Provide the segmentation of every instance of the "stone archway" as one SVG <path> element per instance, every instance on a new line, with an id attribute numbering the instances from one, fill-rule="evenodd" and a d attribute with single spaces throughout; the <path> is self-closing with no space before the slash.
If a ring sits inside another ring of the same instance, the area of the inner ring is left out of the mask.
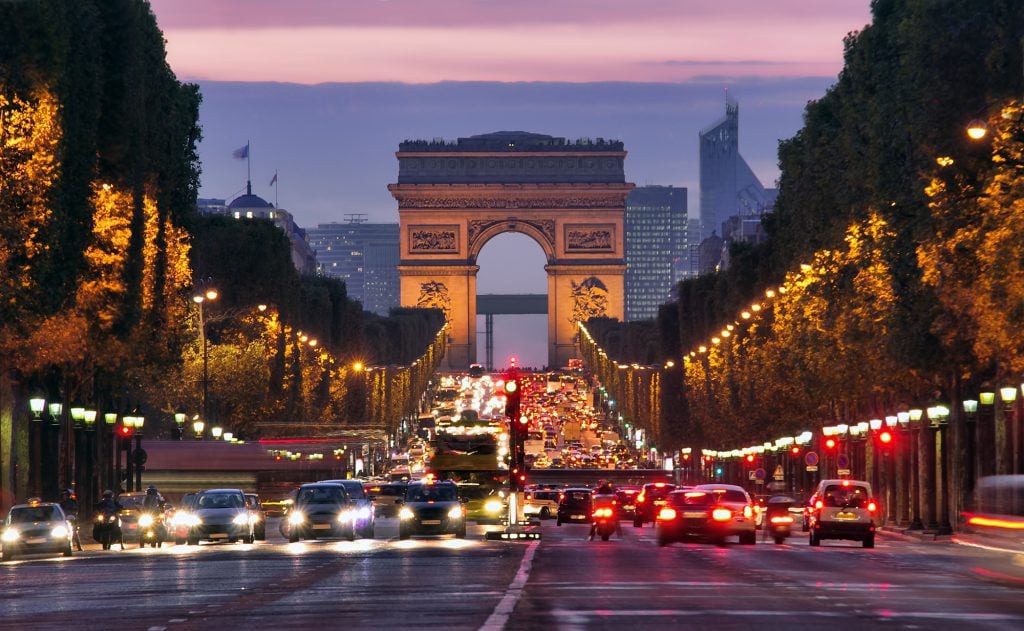
<path id="1" fill-rule="evenodd" d="M 623 319 L 625 265 L 623 223 L 626 196 L 635 185 L 625 182 L 623 163 L 626 155 L 621 142 L 581 140 L 569 142 L 562 138 L 522 132 L 500 132 L 450 141 L 405 141 L 399 146 L 399 181 L 388 188 L 399 204 L 401 251 L 401 305 L 442 307 L 450 323 L 447 369 L 463 369 L 476 360 L 476 260 L 485 243 L 498 234 L 515 231 L 528 235 L 541 246 L 547 259 L 548 289 L 548 366 L 559 367 L 575 356 L 576 321 L 597 315 Z"/>

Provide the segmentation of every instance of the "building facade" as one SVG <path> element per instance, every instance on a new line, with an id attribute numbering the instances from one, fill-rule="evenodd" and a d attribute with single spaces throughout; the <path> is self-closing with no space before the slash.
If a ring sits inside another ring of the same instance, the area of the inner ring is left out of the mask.
<path id="1" fill-rule="evenodd" d="M 700 197 L 700 213 L 705 239 L 715 234 L 725 239 L 726 243 L 759 235 L 761 231 L 751 224 L 760 224 L 761 216 L 772 211 L 777 195 L 777 189 L 764 187 L 739 152 L 739 105 L 727 95 L 726 100 L 726 113 L 724 117 L 699 133 Z"/>
<path id="2" fill-rule="evenodd" d="M 399 223 L 365 223 L 365 215 L 348 215 L 348 221 L 320 224 L 315 228 L 307 229 L 311 246 L 316 252 L 321 270 L 325 275 L 343 280 L 346 284 L 348 297 L 361 302 L 364 310 L 386 316 L 390 309 L 400 305 L 400 282 L 398 270 L 400 259 Z"/>
<path id="3" fill-rule="evenodd" d="M 644 186 L 635 188 L 627 197 L 624 216 L 626 269 L 625 278 L 625 317 L 626 321 L 655 319 L 660 306 L 675 299 L 675 285 L 681 277 L 682 262 L 689 254 L 687 243 L 687 189 L 673 186 Z"/>

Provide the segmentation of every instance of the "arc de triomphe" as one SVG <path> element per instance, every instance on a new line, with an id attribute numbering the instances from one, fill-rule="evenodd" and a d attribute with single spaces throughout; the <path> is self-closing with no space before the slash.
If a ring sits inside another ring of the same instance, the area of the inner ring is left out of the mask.
<path id="1" fill-rule="evenodd" d="M 623 319 L 625 263 L 623 226 L 625 199 L 635 185 L 625 182 L 624 163 L 626 152 L 621 142 L 587 139 L 568 142 L 563 138 L 520 132 L 497 132 L 450 141 L 404 141 L 396 154 L 399 162 L 398 182 L 387 187 L 399 204 L 401 256 L 401 305 L 443 308 L 450 324 L 447 369 L 463 369 L 476 360 L 476 260 L 484 245 L 497 234 L 519 231 L 540 244 L 547 260 L 548 290 L 548 366 L 561 367 L 575 356 L 576 322 L 597 315 Z"/>

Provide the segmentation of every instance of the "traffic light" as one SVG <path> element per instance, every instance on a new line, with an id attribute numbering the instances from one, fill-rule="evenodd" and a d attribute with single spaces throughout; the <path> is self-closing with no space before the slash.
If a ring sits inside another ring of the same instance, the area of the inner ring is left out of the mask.
<path id="1" fill-rule="evenodd" d="M 512 424 L 519 418 L 520 400 L 521 393 L 517 376 L 513 373 L 507 376 L 504 385 L 504 389 L 506 398 L 505 413 L 506 419 L 509 419 L 509 423 Z"/>
<path id="2" fill-rule="evenodd" d="M 886 430 L 879 433 L 879 441 L 883 447 L 891 445 L 893 440 L 893 436 L 891 432 Z"/>
<path id="3" fill-rule="evenodd" d="M 745 459 L 748 464 L 753 464 L 755 459 L 754 455 L 752 454 L 748 454 Z"/>
<path id="4" fill-rule="evenodd" d="M 800 447 L 798 446 L 793 446 L 790 451 L 792 455 L 797 456 L 800 454 Z"/>
<path id="5" fill-rule="evenodd" d="M 836 445 L 837 444 L 835 439 L 833 438 L 827 438 L 825 442 L 825 445 L 826 449 L 830 450 L 835 449 Z"/>
<path id="6" fill-rule="evenodd" d="M 123 425 L 118 427 L 117 433 L 119 448 L 123 450 L 129 450 L 131 445 L 131 440 L 133 436 L 133 428 Z"/>

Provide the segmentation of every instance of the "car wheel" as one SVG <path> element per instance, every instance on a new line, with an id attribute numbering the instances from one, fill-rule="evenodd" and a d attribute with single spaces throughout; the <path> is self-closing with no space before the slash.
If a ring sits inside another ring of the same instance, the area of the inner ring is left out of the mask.
<path id="1" fill-rule="evenodd" d="M 198 538 L 188 538 L 187 541 L 187 545 L 191 546 L 195 546 L 199 544 L 199 542 Z"/>
<path id="2" fill-rule="evenodd" d="M 863 541 L 863 548 L 874 548 L 875 541 L 873 534 L 866 537 Z"/>
<path id="3" fill-rule="evenodd" d="M 399 535 L 399 539 L 402 540 L 407 540 L 410 536 L 408 530 L 400 528 Z"/>
<path id="4" fill-rule="evenodd" d="M 16 553 L 14 549 L 9 547 L 4 547 L 2 552 L 3 554 L 3 559 L 7 561 L 16 559 Z"/>
<path id="5" fill-rule="evenodd" d="M 300 539 L 299 535 L 297 533 L 293 532 L 289 535 L 288 539 L 290 543 L 297 543 Z"/>
<path id="6" fill-rule="evenodd" d="M 541 509 L 540 516 L 541 519 L 550 519 L 551 516 L 549 508 L 545 507 Z"/>
<path id="7" fill-rule="evenodd" d="M 65 549 L 63 551 L 63 556 L 66 557 L 70 557 L 74 554 L 73 553 L 72 545 L 69 543 Z"/>
<path id="8" fill-rule="evenodd" d="M 659 547 L 664 547 L 671 543 L 672 540 L 663 529 L 662 531 L 657 531 L 656 542 Z"/>
<path id="9" fill-rule="evenodd" d="M 816 547 L 820 546 L 820 539 L 815 532 L 811 532 L 809 539 L 809 546 Z"/>
<path id="10" fill-rule="evenodd" d="M 467 534 L 465 525 L 463 525 L 460 529 L 456 531 L 455 536 L 456 538 L 461 539 L 465 539 Z"/>
<path id="11" fill-rule="evenodd" d="M 601 537 L 602 541 L 609 541 L 611 534 L 612 533 L 604 533 L 606 534 L 602 534 Z"/>
<path id="12" fill-rule="evenodd" d="M 262 541 L 266 541 L 266 530 L 265 523 L 263 523 L 260 528 L 255 531 L 254 535 L 255 539 Z"/>
<path id="13" fill-rule="evenodd" d="M 785 539 L 786 538 L 780 535 L 778 535 L 774 537 L 774 541 L 776 545 L 780 545 L 784 543 Z"/>
<path id="14" fill-rule="evenodd" d="M 634 518 L 633 525 L 636 528 L 642 528 L 643 526 L 643 520 L 639 518 Z"/>
<path id="15" fill-rule="evenodd" d="M 750 532 L 748 533 L 741 533 L 739 536 L 739 540 L 740 544 L 745 545 L 756 545 L 756 532 Z"/>

